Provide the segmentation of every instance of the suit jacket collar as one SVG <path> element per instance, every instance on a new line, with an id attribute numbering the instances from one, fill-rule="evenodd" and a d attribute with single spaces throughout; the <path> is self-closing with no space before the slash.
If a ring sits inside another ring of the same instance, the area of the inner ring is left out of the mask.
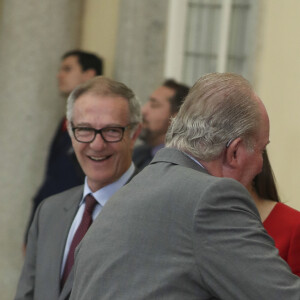
<path id="1" fill-rule="evenodd" d="M 208 174 L 207 170 L 206 170 L 195 162 L 180 150 L 173 148 L 164 148 L 160 150 L 159 150 L 153 159 L 151 163 L 152 164 L 154 164 L 160 162 L 167 162 L 169 163 L 183 166 Z"/>
<path id="2" fill-rule="evenodd" d="M 77 207 L 78 206 L 82 198 L 83 194 L 83 185 L 81 185 L 79 186 L 72 189 L 74 189 L 74 193 L 72 197 L 74 199 L 74 198 L 78 199 L 78 202 L 76 202 Z M 68 211 L 68 210 L 73 208 L 74 206 L 74 200 L 71 201 L 68 201 L 68 199 L 65 199 L 63 202 L 63 206 L 64 210 Z"/>

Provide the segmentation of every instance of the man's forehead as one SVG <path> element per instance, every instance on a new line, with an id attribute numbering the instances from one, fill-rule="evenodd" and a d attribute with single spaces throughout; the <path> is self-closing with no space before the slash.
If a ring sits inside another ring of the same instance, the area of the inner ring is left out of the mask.
<path id="1" fill-rule="evenodd" d="M 108 107 L 109 108 L 114 108 L 114 110 L 123 109 L 121 110 L 127 109 L 125 110 L 129 112 L 129 102 L 127 99 L 120 95 L 110 94 L 99 94 L 95 92 L 91 91 L 87 91 L 81 95 L 77 98 L 74 104 L 74 107 L 80 107 L 82 106 L 91 107 L 95 105 L 98 106 L 98 105 L 103 107 L 104 108 Z"/>
<path id="2" fill-rule="evenodd" d="M 75 123 L 82 125 L 88 125 L 94 127 L 117 126 L 126 126 L 130 118 L 130 113 L 128 105 L 124 99 L 112 100 L 114 99 L 99 99 L 95 98 L 95 101 L 91 101 L 83 98 L 79 99 L 79 100 L 75 102 L 74 107 L 73 114 L 72 118 Z"/>
<path id="3" fill-rule="evenodd" d="M 270 132 L 269 118 L 267 113 L 265 109 L 264 111 L 261 112 L 261 122 L 259 123 L 259 127 L 258 142 L 261 146 L 262 147 L 266 147 L 270 142 L 269 138 Z"/>
<path id="4" fill-rule="evenodd" d="M 151 94 L 150 99 L 152 101 L 164 101 L 168 100 L 175 95 L 175 90 L 165 86 L 160 86 Z"/>
<path id="5" fill-rule="evenodd" d="M 63 65 L 79 65 L 80 67 L 79 61 L 77 56 L 74 55 L 70 55 L 72 56 L 69 56 L 63 59 L 61 63 Z"/>

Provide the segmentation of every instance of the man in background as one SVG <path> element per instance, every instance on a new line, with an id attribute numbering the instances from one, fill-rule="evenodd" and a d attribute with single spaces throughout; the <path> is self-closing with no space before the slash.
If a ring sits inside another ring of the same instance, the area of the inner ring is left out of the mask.
<path id="1" fill-rule="evenodd" d="M 174 80 L 168 79 L 152 93 L 149 99 L 142 108 L 143 122 L 143 129 L 139 138 L 145 142 L 141 145 L 135 147 L 133 154 L 133 160 L 138 169 L 142 170 L 145 166 L 149 164 L 158 150 L 164 147 L 166 133 L 170 123 L 171 118 L 176 115 L 189 90 L 189 87 Z"/>
<path id="2" fill-rule="evenodd" d="M 112 197 L 77 249 L 74 268 L 74 283 L 71 296 L 71 300 L 94 299 L 148 300 L 153 299 L 175 300 L 204 299 L 241 300 L 300 299 L 300 278 L 292 273 L 288 265 L 279 256 L 273 240 L 264 229 L 258 212 L 254 202 L 246 188 L 261 170 L 263 162 L 263 153 L 269 141 L 269 120 L 265 107 L 248 82 L 241 76 L 229 73 L 213 73 L 200 78 L 192 88 L 169 128 L 166 138 L 166 147 L 160 150 L 149 165 L 142 170 L 133 180 Z"/>
<path id="3" fill-rule="evenodd" d="M 73 280 L 73 273 L 74 251 L 93 221 L 99 214 L 110 197 L 125 184 L 129 181 L 136 171 L 132 159 L 132 151 L 136 140 L 141 129 L 141 119 L 140 104 L 131 90 L 123 84 L 104 77 L 100 76 L 94 78 L 79 86 L 72 92 L 68 99 L 67 108 L 68 129 L 76 156 L 86 176 L 84 185 L 78 186 L 48 198 L 39 205 L 29 232 L 26 256 L 15 299 L 20 300 L 39 299 L 46 300 L 67 299 L 71 291 Z"/>
<path id="4" fill-rule="evenodd" d="M 25 243 L 26 245 L 28 231 L 37 208 L 41 201 L 50 196 L 58 193 L 75 186 L 82 184 L 84 179 L 84 174 L 79 165 L 72 148 L 70 136 L 67 131 L 65 116 L 60 122 L 52 141 L 49 151 L 44 179 L 39 189 L 33 198 L 33 204 L 25 235 Z M 74 50 L 66 53 L 62 56 L 60 69 L 57 75 L 59 92 L 66 98 L 68 97 L 72 90 L 80 84 L 96 76 L 103 74 L 103 64 L 102 59 L 95 54 L 79 50 Z"/>

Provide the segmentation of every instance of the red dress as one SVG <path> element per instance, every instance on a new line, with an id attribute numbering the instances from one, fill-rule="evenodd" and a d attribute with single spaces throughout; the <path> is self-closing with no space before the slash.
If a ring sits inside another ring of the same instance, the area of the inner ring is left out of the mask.
<path id="1" fill-rule="evenodd" d="M 269 235 L 274 239 L 276 247 L 279 249 L 279 253 L 282 258 L 289 264 L 293 273 L 300 276 L 300 212 L 282 203 L 277 203 L 267 218 L 263 223 L 264 226 Z"/>

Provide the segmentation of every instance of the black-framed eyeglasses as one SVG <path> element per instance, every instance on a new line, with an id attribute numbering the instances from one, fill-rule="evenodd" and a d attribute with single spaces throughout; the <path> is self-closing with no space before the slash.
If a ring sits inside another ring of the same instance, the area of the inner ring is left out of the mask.
<path id="1" fill-rule="evenodd" d="M 74 127 L 72 123 L 72 130 L 75 138 L 78 142 L 83 143 L 90 143 L 94 141 L 97 134 L 100 134 L 103 140 L 108 143 L 114 143 L 118 142 L 122 140 L 124 135 L 124 131 L 132 125 L 133 124 L 130 124 L 124 127 L 119 126 L 105 127 L 100 129 L 96 129 L 94 128 L 81 126 L 79 127 Z"/>

